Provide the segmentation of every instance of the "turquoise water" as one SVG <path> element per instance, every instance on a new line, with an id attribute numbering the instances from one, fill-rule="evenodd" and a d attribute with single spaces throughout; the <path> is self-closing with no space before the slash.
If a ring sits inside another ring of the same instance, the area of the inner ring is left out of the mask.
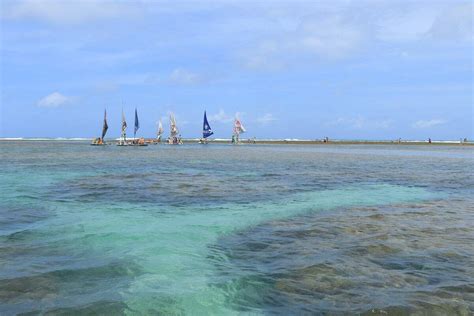
<path id="1" fill-rule="evenodd" d="M 0 313 L 9 315 L 21 313 L 163 315 L 200 314 L 230 315 L 234 314 L 343 313 L 429 313 L 470 314 L 474 305 L 474 246 L 473 149 L 459 146 L 259 146 L 198 145 L 133 147 L 93 147 L 81 142 L 10 142 L 0 142 L 1 159 L 0 244 Z"/>

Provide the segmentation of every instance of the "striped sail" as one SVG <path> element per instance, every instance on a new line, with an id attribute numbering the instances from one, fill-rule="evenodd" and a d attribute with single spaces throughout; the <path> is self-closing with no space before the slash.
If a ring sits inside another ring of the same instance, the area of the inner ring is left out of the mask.
<path id="1" fill-rule="evenodd" d="M 239 135 L 246 132 L 246 130 L 240 120 L 241 119 L 235 118 L 234 125 L 234 135 Z"/>
<path id="2" fill-rule="evenodd" d="M 170 136 L 172 137 L 176 137 L 179 133 L 179 131 L 177 127 L 176 120 L 176 119 L 173 113 L 170 113 Z"/>

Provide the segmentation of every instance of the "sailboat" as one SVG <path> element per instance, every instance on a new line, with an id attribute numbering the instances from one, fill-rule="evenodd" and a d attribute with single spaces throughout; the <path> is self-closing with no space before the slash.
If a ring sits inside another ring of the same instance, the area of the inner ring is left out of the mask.
<path id="1" fill-rule="evenodd" d="M 135 109 L 135 116 L 134 133 L 134 139 L 132 144 L 136 146 L 147 146 L 149 145 L 145 143 L 145 139 L 144 138 L 136 139 L 136 134 L 140 127 L 139 122 L 137 111 L 137 109 Z"/>
<path id="2" fill-rule="evenodd" d="M 126 138 L 126 133 L 127 125 L 124 113 L 122 108 L 122 119 L 121 132 L 121 136 L 119 141 L 117 144 L 117 146 L 127 146 L 128 144 Z"/>
<path id="3" fill-rule="evenodd" d="M 180 138 L 178 127 L 177 129 L 176 119 L 173 113 L 170 113 L 170 136 L 168 139 L 168 144 L 179 145 L 177 144 L 182 144 L 181 137 Z"/>
<path id="4" fill-rule="evenodd" d="M 232 143 L 234 144 L 238 144 L 240 141 L 240 134 L 245 133 L 246 131 L 239 118 L 236 117 L 234 123 L 233 134 L 232 139 Z"/>
<path id="5" fill-rule="evenodd" d="M 106 110 L 104 110 L 104 117 L 102 133 L 102 134 L 100 138 L 93 139 L 95 140 L 90 144 L 94 146 L 99 146 L 106 145 L 104 139 L 108 129 L 107 119 L 106 115 L 107 116 Z"/>
<path id="6" fill-rule="evenodd" d="M 156 143 L 161 143 L 161 141 L 162 135 L 164 131 L 163 127 L 162 122 L 160 119 L 158 123 L 157 126 L 158 124 L 157 134 L 157 138 L 155 142 Z"/>
<path id="7" fill-rule="evenodd" d="M 203 129 L 203 138 L 198 142 L 202 144 L 206 144 L 208 143 L 207 138 L 214 134 L 208 122 L 206 111 L 204 112 Z"/>

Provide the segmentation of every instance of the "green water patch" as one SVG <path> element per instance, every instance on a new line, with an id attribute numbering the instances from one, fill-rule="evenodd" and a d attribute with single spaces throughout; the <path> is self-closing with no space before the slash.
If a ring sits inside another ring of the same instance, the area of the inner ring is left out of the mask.
<path id="1" fill-rule="evenodd" d="M 244 203 L 233 203 L 205 206 L 168 206 L 133 203 L 89 203 L 85 205 L 79 202 L 53 203 L 55 214 L 40 226 L 21 233 L 23 237 L 14 236 L 6 241 L 9 247 L 24 247 L 26 237 L 38 250 L 40 259 L 31 270 L 42 279 L 53 280 L 54 286 L 48 287 L 51 291 L 51 307 L 69 309 L 74 301 L 81 301 L 80 306 L 85 306 L 110 299 L 110 292 L 115 291 L 126 306 L 124 313 L 132 315 L 141 314 L 224 314 L 243 313 L 229 304 L 229 289 L 215 285 L 216 266 L 215 259 L 210 258 L 210 248 L 219 238 L 266 222 L 312 212 L 319 212 L 349 206 L 383 205 L 429 199 L 434 195 L 422 188 L 381 184 L 353 186 L 334 190 L 326 190 L 297 194 L 275 201 Z M 75 285 L 80 286 L 81 282 L 78 278 L 57 271 L 60 265 L 60 271 L 103 271 L 101 266 L 110 266 L 111 262 L 133 263 L 133 269 L 120 270 L 117 277 L 96 278 L 96 283 L 83 293 L 71 291 Z M 11 271 L 18 274 L 19 285 L 28 280 L 28 275 L 21 276 L 22 271 Z M 255 286 L 248 291 L 258 291 L 260 286 L 266 286 L 262 280 L 257 280 Z M 218 263 L 225 264 L 227 257 L 223 254 Z M 31 304 L 32 310 L 45 305 Z M 246 311 L 254 314 L 260 311 L 256 309 Z M 95 288 L 102 288 L 100 292 L 93 294 Z M 54 261 L 47 265 L 48 256 Z M 15 259 L 11 259 L 10 265 L 15 265 Z M 28 267 L 22 266 L 24 271 L 28 271 Z"/>
<path id="2" fill-rule="evenodd" d="M 358 187 L 298 194 L 280 203 L 254 203 L 246 205 L 223 205 L 217 208 L 191 209 L 175 216 L 155 218 L 146 215 L 138 224 L 141 230 L 127 236 L 135 236 L 137 244 L 129 255 L 140 259 L 139 261 L 145 272 L 135 278 L 123 296 L 131 314 L 158 312 L 166 311 L 166 314 L 194 313 L 201 314 L 223 314 L 240 313 L 227 304 L 228 292 L 220 287 L 213 285 L 210 279 L 214 274 L 216 268 L 212 261 L 208 259 L 209 245 L 215 242 L 220 236 L 253 226 L 266 221 L 290 217 L 295 215 L 347 206 L 378 205 L 421 200 L 431 198 L 431 194 L 423 189 L 385 185 L 362 185 Z"/>

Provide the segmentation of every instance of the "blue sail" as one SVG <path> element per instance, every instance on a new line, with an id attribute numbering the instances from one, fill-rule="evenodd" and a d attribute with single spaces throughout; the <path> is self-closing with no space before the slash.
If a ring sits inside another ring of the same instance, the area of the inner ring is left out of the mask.
<path id="1" fill-rule="evenodd" d="M 139 122 L 138 118 L 137 109 L 135 109 L 135 120 L 134 135 L 136 135 L 137 130 L 138 132 L 139 126 Z"/>
<path id="2" fill-rule="evenodd" d="M 207 116 L 205 111 L 204 115 L 203 130 L 203 138 L 207 138 L 214 134 L 208 122 Z"/>

